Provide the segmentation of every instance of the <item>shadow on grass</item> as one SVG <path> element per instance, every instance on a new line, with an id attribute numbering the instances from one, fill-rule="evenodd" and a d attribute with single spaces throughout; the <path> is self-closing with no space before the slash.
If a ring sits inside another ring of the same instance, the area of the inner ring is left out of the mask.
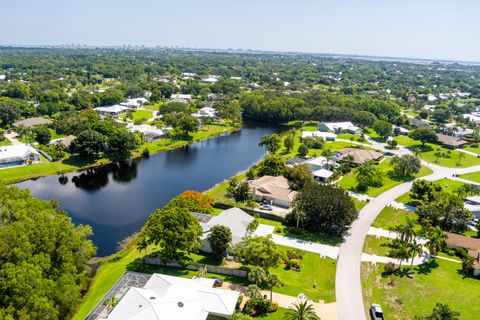
<path id="1" fill-rule="evenodd" d="M 426 145 L 416 144 L 417 145 L 412 145 L 408 148 L 413 152 L 417 152 L 421 153 L 428 152 L 435 150 L 429 145 Z"/>
<path id="2" fill-rule="evenodd" d="M 426 275 L 431 273 L 433 268 L 434 269 L 435 269 L 439 267 L 439 265 L 436 259 L 432 258 L 427 262 L 417 266 L 413 269 L 419 274 L 421 274 Z"/>
<path id="3" fill-rule="evenodd" d="M 338 235 L 328 235 L 323 233 L 304 230 L 305 229 L 297 229 L 289 227 L 284 227 L 284 235 L 288 237 L 296 238 L 312 242 L 325 244 L 329 245 L 336 246 L 340 244 L 344 241 L 343 237 Z"/>

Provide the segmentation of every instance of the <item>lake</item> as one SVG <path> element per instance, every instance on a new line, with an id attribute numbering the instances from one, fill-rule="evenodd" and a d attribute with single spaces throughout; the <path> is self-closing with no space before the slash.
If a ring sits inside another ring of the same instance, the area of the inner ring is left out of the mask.
<path id="1" fill-rule="evenodd" d="M 165 205 L 168 201 L 185 190 L 194 190 L 203 191 L 224 180 L 229 178 L 246 169 L 261 159 L 266 151 L 258 146 L 261 136 L 277 132 L 279 127 L 260 126 L 248 124 L 239 132 L 213 138 L 192 144 L 185 147 L 153 155 L 149 158 L 117 163 L 63 175 L 54 175 L 25 181 L 16 185 L 21 188 L 28 188 L 35 197 L 46 200 L 57 199 L 70 216 L 75 224 L 86 224 L 91 225 L 94 233 L 92 239 L 98 249 L 96 254 L 101 257 L 118 251 L 119 242 L 141 229 L 151 213 Z"/>

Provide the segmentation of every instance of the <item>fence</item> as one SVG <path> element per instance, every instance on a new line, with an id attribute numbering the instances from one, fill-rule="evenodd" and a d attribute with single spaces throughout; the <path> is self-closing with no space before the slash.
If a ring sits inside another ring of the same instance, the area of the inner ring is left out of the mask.
<path id="1" fill-rule="evenodd" d="M 149 257 L 151 258 L 145 258 L 144 260 L 146 264 L 155 265 L 161 265 L 171 267 L 198 271 L 201 267 L 202 268 L 206 267 L 208 272 L 219 274 L 244 278 L 247 278 L 247 271 L 239 269 L 228 268 L 219 266 L 209 265 L 202 264 L 193 262 L 189 263 L 186 267 L 177 262 L 162 262 L 159 258 L 155 258 Z"/>

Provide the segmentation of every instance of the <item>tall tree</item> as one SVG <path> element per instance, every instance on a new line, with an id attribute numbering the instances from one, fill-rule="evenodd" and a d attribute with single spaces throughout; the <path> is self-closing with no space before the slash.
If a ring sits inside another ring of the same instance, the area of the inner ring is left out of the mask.
<path id="1" fill-rule="evenodd" d="M 406 155 L 398 156 L 394 156 L 389 164 L 393 166 L 393 170 L 396 175 L 402 177 L 407 177 L 416 175 L 420 171 L 421 167 L 421 161 L 413 155 Z"/>
<path id="2" fill-rule="evenodd" d="M 433 143 L 437 141 L 437 137 L 435 133 L 431 128 L 427 127 L 421 127 L 419 128 L 414 130 L 409 133 L 409 137 L 415 140 L 417 140 L 421 142 L 422 146 L 425 146 L 426 143 L 429 142 Z"/>
<path id="3" fill-rule="evenodd" d="M 269 152 L 273 154 L 280 149 L 280 144 L 281 140 L 279 136 L 276 134 L 272 134 L 270 135 L 262 136 L 260 141 L 259 146 L 266 147 Z"/>
<path id="4" fill-rule="evenodd" d="M 207 239 L 209 242 L 211 247 L 214 254 L 217 258 L 222 258 L 226 255 L 227 250 L 230 246 L 232 239 L 232 234 L 231 230 L 227 227 L 222 225 L 215 225 L 210 229 L 210 233 L 208 234 Z"/>

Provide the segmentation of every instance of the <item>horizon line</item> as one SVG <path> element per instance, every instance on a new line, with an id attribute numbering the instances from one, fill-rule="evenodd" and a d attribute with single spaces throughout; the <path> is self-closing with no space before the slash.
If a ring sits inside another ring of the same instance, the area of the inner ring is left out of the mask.
<path id="1" fill-rule="evenodd" d="M 375 58 L 382 61 L 387 59 L 402 60 L 407 60 L 413 63 L 426 62 L 438 62 L 455 63 L 480 65 L 480 60 L 461 60 L 442 58 L 435 58 L 413 57 L 362 54 L 348 53 L 336 53 L 318 52 L 302 51 L 270 50 L 246 48 L 219 48 L 197 47 L 190 47 L 174 45 L 151 45 L 133 44 L 111 45 L 101 45 L 75 44 L 71 44 L 0 44 L 0 48 L 10 47 L 11 48 L 48 48 L 93 49 L 97 48 L 112 49 L 133 49 L 137 48 L 144 49 L 169 49 L 186 51 L 190 50 L 199 51 L 215 51 L 227 53 L 237 53 L 254 54 L 258 53 L 265 54 L 277 54 L 312 55 L 355 58 L 359 59 L 364 58 Z"/>

